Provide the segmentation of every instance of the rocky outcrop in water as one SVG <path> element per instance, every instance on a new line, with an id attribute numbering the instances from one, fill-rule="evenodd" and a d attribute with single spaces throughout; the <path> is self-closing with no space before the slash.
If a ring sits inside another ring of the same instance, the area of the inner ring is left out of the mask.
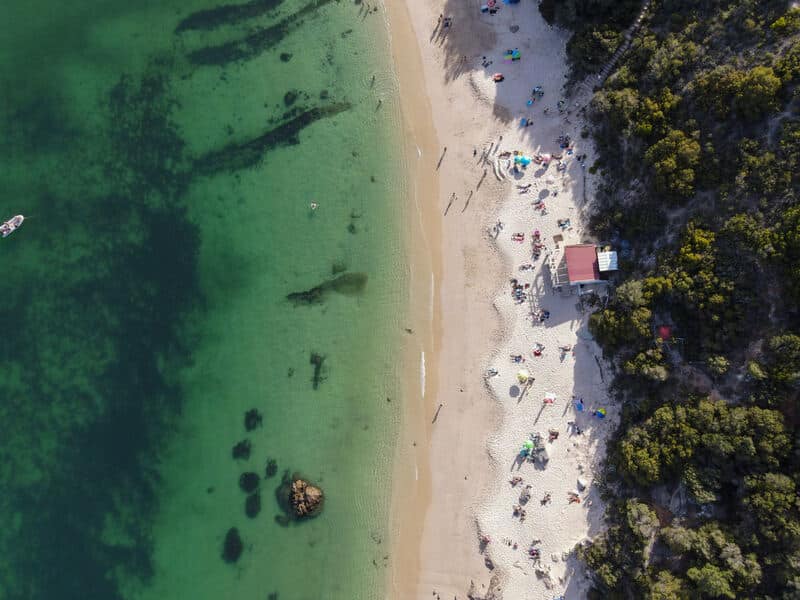
<path id="1" fill-rule="evenodd" d="M 357 295 L 363 293 L 368 279 L 368 274 L 361 272 L 354 273 L 345 273 L 334 278 L 326 281 L 308 290 L 299 292 L 294 292 L 287 295 L 287 299 L 296 305 L 309 305 L 322 303 L 326 294 L 330 292 L 334 292 L 346 295 Z"/>
<path id="2" fill-rule="evenodd" d="M 321 511 L 323 503 L 323 493 L 321 489 L 300 478 L 293 480 L 291 487 L 291 505 L 294 511 L 295 516 L 299 518 L 314 516 Z"/>
<path id="3" fill-rule="evenodd" d="M 292 521 L 302 520 L 316 516 L 322 511 L 324 503 L 324 494 L 320 487 L 314 485 L 297 473 L 290 475 L 287 470 L 283 476 L 281 484 L 276 491 L 277 502 L 286 515 L 276 516 L 276 521 L 280 524 L 286 526 Z"/>

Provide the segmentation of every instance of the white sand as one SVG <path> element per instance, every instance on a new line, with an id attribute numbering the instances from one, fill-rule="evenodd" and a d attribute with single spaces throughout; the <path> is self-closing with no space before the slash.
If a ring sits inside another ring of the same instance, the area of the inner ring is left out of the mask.
<path id="1" fill-rule="evenodd" d="M 513 116 L 533 116 L 534 126 L 509 130 L 501 145 L 501 150 L 519 150 L 530 156 L 539 153 L 561 153 L 567 170 L 559 171 L 555 160 L 546 169 L 533 163 L 521 174 L 511 177 L 506 198 L 497 219 L 504 224 L 495 241 L 513 267 L 533 263 L 534 270 L 513 272 L 508 275 L 527 285 L 536 307 L 551 313 L 545 322 L 531 316 L 532 303 L 515 304 L 507 285 L 495 299 L 496 306 L 510 324 L 506 341 L 486 364 L 501 373 L 487 380 L 503 412 L 501 428 L 490 437 L 489 448 L 494 464 L 494 476 L 490 491 L 477 510 L 479 531 L 492 539 L 485 552 L 503 575 L 504 597 L 545 599 L 563 592 L 567 598 L 585 597 L 586 581 L 575 573 L 575 559 L 570 553 L 578 542 L 601 531 L 604 509 L 592 481 L 605 450 L 605 439 L 613 427 L 617 410 L 610 405 L 601 371 L 600 350 L 587 333 L 587 313 L 581 309 L 577 292 L 566 286 L 561 294 L 552 288 L 550 261 L 558 266 L 565 244 L 583 242 L 581 211 L 585 170 L 575 157 L 587 152 L 591 161 L 592 148 L 581 141 L 578 115 L 559 114 L 560 87 L 566 70 L 562 35 L 546 26 L 538 14 L 526 6 L 532 42 L 519 46 L 523 57 L 519 64 L 496 66 L 507 78 L 497 85 L 484 76 L 475 76 L 478 89 L 487 96 L 502 86 L 504 97 L 516 100 L 515 107 L 505 104 Z M 515 461 L 524 441 L 534 432 L 540 432 L 549 456 L 548 465 Z M 504 32 L 524 11 L 503 10 L 494 20 L 498 32 Z M 521 399 L 512 397 L 521 387 L 516 376 L 521 366 L 536 377 Z M 531 488 L 524 521 L 513 516 L 513 507 L 528 484 Z M 544 247 L 538 260 L 531 260 L 531 231 L 539 229 Z M 493 56 L 519 41 L 510 33 L 499 33 Z M 526 111 L 525 100 L 534 85 L 542 85 L 545 95 Z M 582 478 L 589 486 L 579 493 L 580 503 L 568 503 L 568 492 L 578 490 L 577 479 Z M 570 135 L 573 141 L 572 156 L 556 142 L 560 135 Z M 540 551 L 539 569 L 527 551 L 533 546 Z M 543 397 L 551 391 L 558 397 L 554 405 L 544 405 Z M 603 421 L 592 416 L 592 410 L 603 407 L 608 415 Z M 508 163 L 489 156 L 502 176 Z M 546 215 L 533 207 L 534 201 L 541 198 L 546 205 Z M 584 399 L 584 412 L 578 414 L 572 397 Z M 510 354 L 523 355 L 525 362 L 519 365 L 510 361 Z M 546 347 L 540 358 L 531 353 L 537 343 Z M 562 230 L 556 220 L 569 219 L 572 226 Z M 513 233 L 525 233 L 524 243 L 512 241 Z M 529 193 L 520 194 L 517 186 L 532 183 Z M 513 488 L 509 481 L 516 474 L 524 480 Z M 548 443 L 549 430 L 559 433 L 557 440 Z M 583 431 L 579 436 L 568 424 L 571 420 Z M 544 505 L 541 501 L 547 491 L 552 499 Z M 561 351 L 559 346 L 571 346 L 571 351 Z"/>
<path id="2" fill-rule="evenodd" d="M 591 341 L 577 295 L 553 291 L 546 262 L 548 253 L 557 262 L 564 244 L 584 242 L 582 217 L 584 197 L 591 201 L 591 179 L 575 158 L 588 153 L 586 168 L 594 161 L 593 149 L 581 136 L 580 118 L 575 108 L 588 98 L 574 98 L 561 115 L 556 103 L 564 97 L 566 33 L 548 27 L 531 1 L 503 7 L 496 16 L 479 14 L 479 0 L 407 4 L 422 59 L 424 82 L 440 147 L 447 147 L 439 169 L 439 198 L 429 198 L 445 212 L 453 193 L 457 197 L 441 219 L 442 272 L 438 301 L 442 304 L 437 394 L 429 394 L 429 422 L 441 403 L 441 415 L 429 428 L 430 500 L 420 538 L 418 573 L 394 573 L 390 598 L 465 598 L 472 581 L 477 596 L 494 586 L 507 599 L 551 599 L 563 593 L 567 599 L 585 597 L 587 582 L 570 554 L 577 543 L 602 531 L 603 507 L 592 481 L 605 451 L 605 439 L 616 424 L 617 408 L 609 401 L 602 377 L 599 348 Z M 528 156 L 563 152 L 566 171 L 559 172 L 555 159 L 546 170 L 532 163 L 518 178 L 509 175 L 498 155 L 515 149 Z M 550 458 L 546 467 L 515 462 L 520 448 L 532 432 L 541 432 Z M 531 303 L 515 304 L 508 282 L 512 277 L 529 286 L 536 305 L 551 312 L 546 322 L 531 318 Z M 519 368 L 528 369 L 536 380 L 521 400 L 511 394 Z M 511 514 L 525 485 L 532 486 L 524 523 Z M 539 577 L 527 552 L 534 539 L 541 554 L 540 566 L 549 574 Z M 538 229 L 545 247 L 538 260 L 531 260 L 531 234 Z M 589 484 L 576 504 L 568 504 L 567 493 L 576 489 L 579 476 Z M 573 138 L 573 155 L 561 150 L 556 140 L 563 133 Z M 522 61 L 503 64 L 504 49 L 519 48 Z M 545 97 L 526 107 L 532 87 L 542 85 Z M 454 18 L 452 28 L 437 27 L 439 12 Z M 586 410 L 577 416 L 571 398 L 584 398 Z M 492 539 L 481 556 L 477 535 L 486 534 Z M 547 391 L 557 394 L 555 405 L 544 407 L 542 400 Z M 531 205 L 541 196 L 548 208 L 545 216 Z M 605 420 L 593 418 L 590 411 L 602 407 L 608 411 Z M 536 342 L 546 346 L 541 358 L 531 355 Z M 569 218 L 573 227 L 562 231 L 556 219 Z M 483 373 L 492 366 L 500 373 L 484 382 Z M 520 117 L 533 117 L 534 126 L 520 128 Z M 502 72 L 506 79 L 497 85 L 490 78 L 494 72 Z M 524 355 L 524 365 L 511 363 L 510 354 Z M 496 238 L 491 231 L 498 219 L 505 225 Z M 574 420 L 584 433 L 579 436 L 566 424 Z M 524 244 L 511 241 L 515 232 L 525 233 Z M 441 157 L 423 157 L 433 170 Z M 521 195 L 516 186 L 531 183 L 530 192 Z M 558 439 L 547 443 L 549 429 L 559 431 Z M 516 474 L 524 480 L 514 488 L 508 481 Z M 551 492 L 551 503 L 539 503 L 546 491 Z M 518 271 L 519 265 L 533 263 L 533 270 Z M 570 345 L 574 349 L 562 356 L 560 345 Z M 487 557 L 495 566 L 490 572 L 483 563 Z M 561 234 L 564 240 L 557 247 L 553 236 Z M 482 56 L 494 64 L 482 67 Z M 490 149 L 484 165 L 478 161 Z"/>

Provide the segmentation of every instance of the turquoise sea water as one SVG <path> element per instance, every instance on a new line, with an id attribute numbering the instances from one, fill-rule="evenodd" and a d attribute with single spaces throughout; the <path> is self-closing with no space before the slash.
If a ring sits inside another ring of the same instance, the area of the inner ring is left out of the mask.
<path id="1" fill-rule="evenodd" d="M 392 451 L 400 406 L 398 344 L 403 325 L 406 278 L 402 242 L 403 175 L 396 84 L 391 73 L 384 15 L 355 2 L 256 0 L 240 5 L 216 5 L 208 0 L 6 1 L 0 4 L 0 216 L 27 215 L 23 228 L 0 244 L 5 273 L 0 305 L 0 373 L 0 599 L 230 599 L 380 598 L 388 562 L 387 517 Z M 284 471 L 300 472 L 325 489 L 325 511 L 314 520 L 281 526 L 275 492 Z M 238 477 L 249 470 L 260 475 L 260 514 L 248 518 Z M 309 290 L 344 273 L 357 285 L 327 287 L 318 303 L 294 305 L 286 295 Z M 245 549 L 234 565 L 222 560 L 223 539 L 232 526 L 240 533 Z M 252 408 L 261 412 L 262 425 L 246 432 L 243 415 Z M 233 445 L 248 439 L 251 457 L 234 460 Z M 324 356 L 316 390 L 311 355 Z M 278 474 L 266 479 L 267 459 L 277 461 Z"/>

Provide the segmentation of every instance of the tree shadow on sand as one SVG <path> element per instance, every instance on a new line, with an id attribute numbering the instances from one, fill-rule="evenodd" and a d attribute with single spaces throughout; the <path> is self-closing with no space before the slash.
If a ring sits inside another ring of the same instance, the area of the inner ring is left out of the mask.
<path id="1" fill-rule="evenodd" d="M 431 23 L 431 43 L 442 48 L 446 82 L 466 77 L 472 93 L 489 108 L 496 119 L 505 125 L 520 124 L 522 117 L 536 122 L 540 119 L 562 119 L 568 126 L 574 119 L 575 106 L 571 105 L 564 86 L 567 81 L 565 68 L 561 68 L 565 58 L 565 45 L 570 33 L 545 23 L 535 3 L 499 4 L 500 8 L 495 15 L 481 12 L 482 0 L 445 0 L 443 16 L 453 18 L 450 27 L 444 27 L 443 22 Z M 545 96 L 537 97 L 530 105 L 531 91 L 537 86 L 542 86 Z M 505 59 L 505 50 L 520 50 L 520 60 Z M 497 83 L 491 83 L 494 73 L 502 73 L 506 79 Z M 548 140 L 542 143 L 543 151 L 550 152 L 554 150 Z M 522 134 L 526 137 L 533 135 L 535 128 L 523 128 Z M 557 102 L 563 99 L 566 103 L 560 107 Z"/>

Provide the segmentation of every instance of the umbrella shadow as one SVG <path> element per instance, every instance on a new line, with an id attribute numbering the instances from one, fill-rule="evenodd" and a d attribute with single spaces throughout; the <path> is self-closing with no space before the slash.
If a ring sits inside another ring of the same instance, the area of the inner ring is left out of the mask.
<path id="1" fill-rule="evenodd" d="M 524 399 L 527 393 L 532 386 L 532 379 L 529 379 L 528 381 L 522 389 L 521 393 L 518 398 L 517 403 L 518 401 L 518 404 Z"/>

